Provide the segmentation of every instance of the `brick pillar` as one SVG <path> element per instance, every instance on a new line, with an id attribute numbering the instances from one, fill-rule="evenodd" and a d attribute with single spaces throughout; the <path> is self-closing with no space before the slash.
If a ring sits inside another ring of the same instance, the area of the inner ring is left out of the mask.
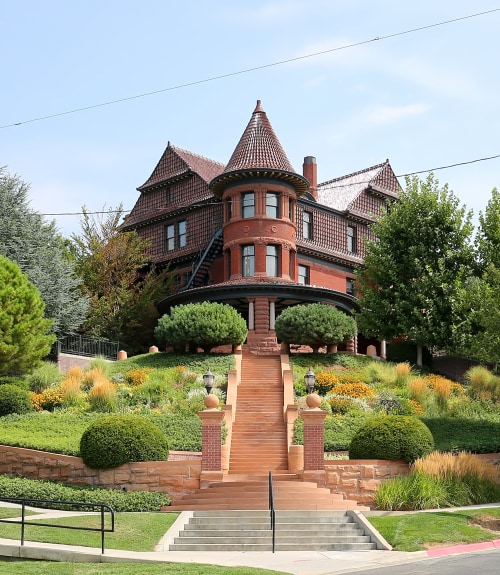
<path id="1" fill-rule="evenodd" d="M 202 458 L 200 482 L 201 486 L 215 480 L 222 480 L 222 458 L 221 435 L 221 424 L 225 414 L 215 408 L 210 408 L 199 412 L 202 424 Z"/>
<path id="2" fill-rule="evenodd" d="M 324 461 L 324 420 L 327 413 L 319 408 L 319 404 L 321 400 L 315 393 L 308 396 L 307 401 L 309 408 L 302 411 L 302 417 L 304 425 L 304 480 L 313 480 L 318 482 L 318 484 L 324 483 L 326 477 Z"/>

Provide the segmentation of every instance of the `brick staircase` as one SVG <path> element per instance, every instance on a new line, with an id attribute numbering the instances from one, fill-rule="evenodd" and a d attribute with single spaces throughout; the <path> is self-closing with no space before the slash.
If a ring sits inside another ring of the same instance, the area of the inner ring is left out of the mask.
<path id="1" fill-rule="evenodd" d="M 181 530 L 173 535 L 168 546 L 169 551 L 272 551 L 272 535 L 269 511 L 218 511 L 195 511 Z M 365 532 L 365 526 L 359 525 L 353 516 L 341 511 L 276 511 L 275 538 L 275 551 L 295 551 L 300 550 L 321 551 L 368 550 L 377 548 L 377 543 L 372 542 L 371 534 Z"/>
<path id="2" fill-rule="evenodd" d="M 233 476 L 227 475 L 222 482 L 214 482 L 209 487 L 196 490 L 192 493 L 174 501 L 172 505 L 168 507 L 168 511 L 221 510 L 264 510 L 269 509 L 269 482 L 266 476 L 243 475 Z M 318 487 L 316 483 L 302 481 L 297 476 L 289 474 L 273 475 L 273 493 L 276 510 L 328 510 L 332 511 L 355 510 L 364 510 L 369 509 L 358 505 L 356 501 L 344 499 L 342 494 L 332 493 L 330 489 Z"/>
<path id="3" fill-rule="evenodd" d="M 281 380 L 281 366 L 279 356 L 258 356 L 249 354 L 242 357 L 241 382 L 238 388 L 238 393 L 235 420 L 233 424 L 229 474 L 266 474 L 270 471 L 288 472 L 288 460 L 286 434 L 286 427 L 283 417 L 283 386 Z"/>
<path id="4" fill-rule="evenodd" d="M 222 481 L 216 482 L 172 502 L 169 511 L 228 509 L 232 510 L 269 509 L 269 470 L 273 475 L 275 509 L 332 510 L 363 510 L 368 508 L 358 506 L 357 502 L 344 499 L 343 495 L 332 493 L 328 488 L 320 488 L 314 482 L 303 482 L 299 476 L 288 473 L 288 460 L 286 430 L 283 415 L 283 387 L 281 379 L 281 366 L 279 356 L 257 356 L 250 354 L 242 356 L 241 382 L 238 391 L 235 420 L 233 424 L 229 472 Z"/>

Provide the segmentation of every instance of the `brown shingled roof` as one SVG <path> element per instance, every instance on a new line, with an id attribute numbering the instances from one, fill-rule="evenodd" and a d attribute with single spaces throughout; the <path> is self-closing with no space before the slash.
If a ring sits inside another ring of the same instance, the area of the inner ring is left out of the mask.
<path id="1" fill-rule="evenodd" d="M 210 186 L 214 194 L 219 194 L 225 185 L 236 180 L 252 177 L 260 177 L 278 179 L 287 181 L 296 187 L 298 193 L 305 193 L 309 188 L 309 182 L 301 175 L 296 172 L 289 160 L 275 133 L 259 100 L 248 124 L 222 174 L 213 179 Z"/>
<path id="2" fill-rule="evenodd" d="M 204 180 L 208 183 L 222 172 L 224 168 L 223 164 L 202 156 L 177 147 L 168 142 L 167 147 L 150 177 L 144 184 L 137 188 L 140 191 L 150 188 L 172 179 L 191 172 L 195 172 Z"/>
<path id="3" fill-rule="evenodd" d="M 249 122 L 224 171 L 224 173 L 240 170 L 259 168 L 265 168 L 281 170 L 289 172 L 295 172 L 282 147 L 261 104 L 259 99 Z"/>

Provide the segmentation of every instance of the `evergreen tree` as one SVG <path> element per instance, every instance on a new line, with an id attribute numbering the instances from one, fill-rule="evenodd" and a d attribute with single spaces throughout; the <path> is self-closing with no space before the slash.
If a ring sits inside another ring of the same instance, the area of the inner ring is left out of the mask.
<path id="1" fill-rule="evenodd" d="M 21 271 L 17 264 L 0 255 L 0 375 L 20 374 L 29 372 L 39 364 L 41 359 L 47 355 L 56 337 L 50 333 L 52 321 L 44 318 L 44 303 L 39 292 L 36 288 Z"/>
<path id="2" fill-rule="evenodd" d="M 363 334 L 384 339 L 405 336 L 416 343 L 419 351 L 417 363 L 421 364 L 421 348 L 425 346 L 448 350 L 453 346 L 455 329 L 463 320 L 457 301 L 463 280 L 471 274 L 474 266 L 474 259 L 471 238 L 472 231 L 471 214 L 467 213 L 447 186 L 439 187 L 439 183 L 431 173 L 425 181 L 415 177 L 406 179 L 406 188 L 400 195 L 400 201 L 390 205 L 385 214 L 372 227 L 377 240 L 368 243 L 363 269 L 357 271 L 357 289 L 361 310 L 357 316 L 358 326 Z"/>
<path id="3" fill-rule="evenodd" d="M 54 222 L 46 223 L 41 216 L 30 208 L 28 198 L 29 186 L 18 177 L 9 175 L 4 168 L 0 168 L 0 254 L 16 262 L 40 292 L 45 303 L 45 316 L 53 320 L 52 326 L 53 332 L 75 331 L 85 319 L 88 306 L 87 298 L 80 293 L 81 280 L 75 273 L 74 265 L 68 260 L 62 239 L 57 232 Z"/>

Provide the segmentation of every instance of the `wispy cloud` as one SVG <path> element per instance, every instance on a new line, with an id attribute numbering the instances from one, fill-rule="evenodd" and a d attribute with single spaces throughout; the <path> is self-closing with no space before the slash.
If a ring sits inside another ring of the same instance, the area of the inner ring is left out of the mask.
<path id="1" fill-rule="evenodd" d="M 453 61 L 440 59 L 437 55 L 422 52 L 417 56 L 403 54 L 382 43 L 374 42 L 356 46 L 355 44 L 364 40 L 340 36 L 335 36 L 326 40 L 305 45 L 296 53 L 295 58 L 300 58 L 314 54 L 318 56 L 297 60 L 294 64 L 302 68 L 306 67 L 316 72 L 320 70 L 336 70 L 340 73 L 359 76 L 361 81 L 376 74 L 378 78 L 386 78 L 391 82 L 404 82 L 425 90 L 430 93 L 455 99 L 475 100 L 482 96 L 481 89 L 470 70 L 466 71 Z M 405 88 L 400 83 L 399 88 Z"/>
<path id="2" fill-rule="evenodd" d="M 361 116 L 364 116 L 364 121 L 374 124 L 386 124 L 396 122 L 406 118 L 423 114 L 429 110 L 429 106 L 422 104 L 408 104 L 410 105 L 396 106 L 378 106 L 368 110 Z"/>

